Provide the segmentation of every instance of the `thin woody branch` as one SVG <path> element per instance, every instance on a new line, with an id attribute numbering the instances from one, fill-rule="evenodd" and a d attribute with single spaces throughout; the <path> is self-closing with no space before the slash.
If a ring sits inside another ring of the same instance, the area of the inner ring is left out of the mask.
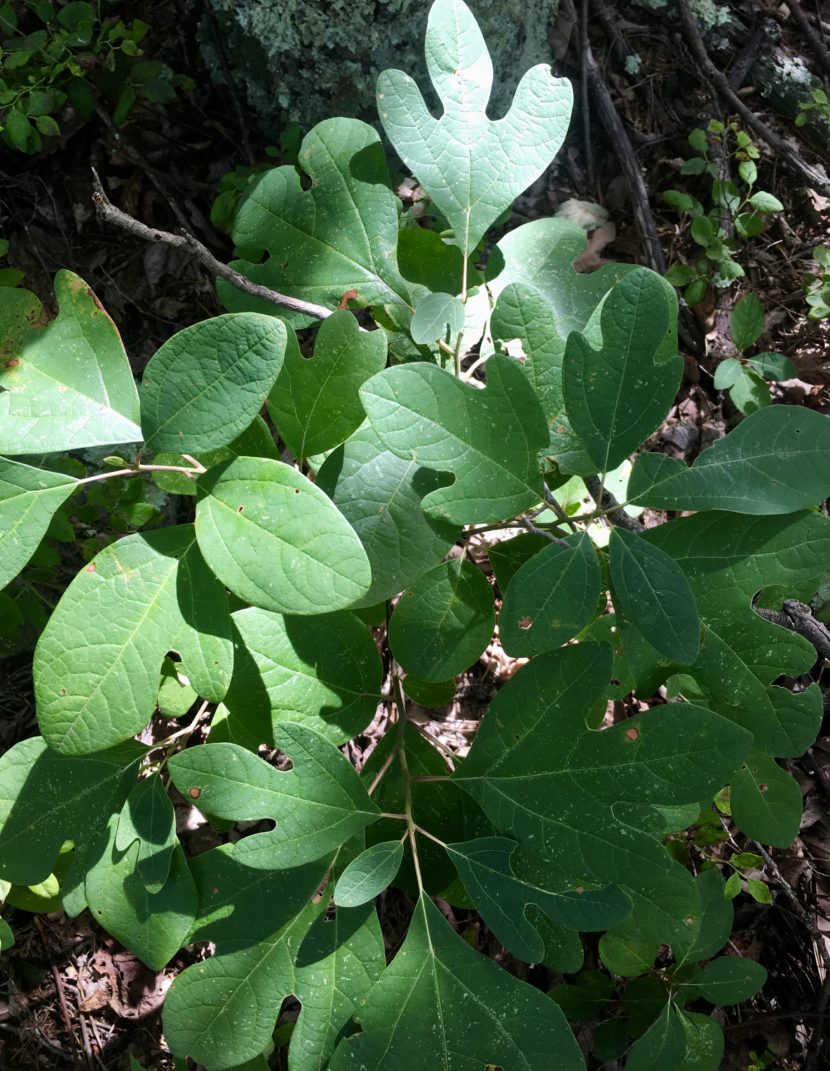
<path id="1" fill-rule="evenodd" d="M 215 277 L 223 279 L 240 291 L 278 307 L 322 320 L 330 316 L 333 311 L 322 306 L 285 295 L 248 279 L 228 265 L 221 262 L 199 241 L 191 234 L 184 231 L 179 235 L 149 227 L 135 219 L 112 204 L 106 195 L 97 172 L 93 169 L 93 200 L 99 220 L 114 225 L 140 239 L 155 244 L 162 244 L 189 252 Z"/>
<path id="2" fill-rule="evenodd" d="M 744 121 L 780 158 L 782 162 L 792 170 L 798 173 L 807 184 L 821 194 L 830 196 L 830 180 L 823 170 L 808 163 L 796 152 L 795 147 L 772 131 L 744 102 L 733 90 L 726 75 L 717 68 L 709 56 L 687 0 L 676 0 L 680 23 L 688 44 L 704 76 L 725 101 Z"/>

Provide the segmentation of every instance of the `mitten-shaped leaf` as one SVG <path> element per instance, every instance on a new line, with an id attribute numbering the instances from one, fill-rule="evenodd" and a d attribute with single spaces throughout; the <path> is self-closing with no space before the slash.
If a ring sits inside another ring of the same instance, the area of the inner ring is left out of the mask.
<path id="1" fill-rule="evenodd" d="M 830 521 L 817 513 L 805 513 L 760 518 L 715 512 L 676 520 L 645 533 L 639 537 L 664 551 L 684 570 L 693 591 L 702 625 L 701 649 L 695 664 L 683 670 L 693 676 L 718 712 L 742 725 L 754 735 L 756 749 L 778 756 L 799 756 L 812 743 L 821 723 L 821 700 L 817 687 L 811 686 L 797 694 L 773 684 L 782 673 L 794 675 L 807 672 L 815 661 L 815 648 L 799 635 L 765 620 L 753 611 L 752 602 L 760 589 L 808 599 L 814 593 L 830 559 Z"/>
<path id="2" fill-rule="evenodd" d="M 572 90 L 567 80 L 553 78 L 549 66 L 540 64 L 527 72 L 519 84 L 507 116 L 494 122 L 486 114 L 494 74 L 489 54 L 475 18 L 462 0 L 436 0 L 429 13 L 425 48 L 428 73 L 444 108 L 440 120 L 432 117 L 414 80 L 399 70 L 384 71 L 378 82 L 378 111 L 383 128 L 401 158 L 446 217 L 465 256 L 469 254 L 493 222 L 545 170 L 561 146 L 567 130 L 572 104 Z"/>
<path id="3" fill-rule="evenodd" d="M 690 468 L 678 459 L 650 453 L 640 455 L 631 473 L 628 490 L 630 501 L 660 509 L 677 510 L 721 510 L 754 515 L 788 514 L 814 505 L 830 495 L 830 467 L 826 464 L 830 449 L 830 418 L 803 407 L 776 405 L 756 411 L 745 419 L 730 433 L 699 455 Z"/>
<path id="4" fill-rule="evenodd" d="M 193 942 L 211 941 L 216 947 L 213 957 L 188 967 L 176 977 L 167 996 L 164 1009 L 164 1033 L 175 1055 L 190 1056 L 211 1071 L 222 1071 L 254 1058 L 268 1046 L 282 1002 L 295 989 L 295 958 L 303 938 L 325 905 L 309 903 L 323 876 L 328 862 L 279 871 L 255 870 L 236 862 L 234 845 L 224 845 L 196 857 L 191 864 L 199 895 L 199 911 L 189 939 Z"/>
<path id="5" fill-rule="evenodd" d="M 73 492 L 76 482 L 74 478 L 0 458 L 0 588 L 5 587 L 27 563 L 43 538 L 56 511 Z"/>
<path id="6" fill-rule="evenodd" d="M 0 454 L 36 454 L 141 441 L 138 395 L 119 332 L 89 287 L 75 274 L 61 269 L 55 277 L 55 292 L 59 308 L 58 316 L 44 327 L 41 302 L 32 293 L 7 287 L 0 288 L 0 319 L 8 336 L 0 363 Z"/>
<path id="7" fill-rule="evenodd" d="M 637 269 L 618 282 L 606 297 L 583 334 L 573 333 L 568 337 L 563 364 L 563 380 L 566 409 L 572 426 L 598 470 L 606 472 L 615 468 L 661 424 L 675 397 L 682 373 L 683 361 L 676 354 L 676 298 L 672 287 L 649 269 Z"/>
<path id="8" fill-rule="evenodd" d="M 138 762 L 145 750 L 132 741 L 109 750 L 80 758 L 68 758 L 48 749 L 43 739 L 36 737 L 17 744 L 0 759 L 0 878 L 15 884 L 31 885 L 45 880 L 51 873 L 63 842 L 70 840 L 75 843 L 73 869 L 64 887 L 74 887 L 95 859 L 100 850 L 107 817 L 120 809 L 135 781 Z"/>
<path id="9" fill-rule="evenodd" d="M 234 821 L 272 819 L 276 824 L 275 829 L 249 836 L 237 845 L 235 859 L 245 866 L 266 869 L 284 868 L 312 862 L 331 852 L 379 817 L 379 810 L 367 794 L 356 771 L 335 747 L 311 729 L 285 722 L 275 734 L 277 744 L 286 751 L 293 764 L 291 771 L 278 772 L 262 759 L 233 743 L 216 743 L 190 748 L 170 759 L 169 770 L 178 790 L 206 813 Z"/>
<path id="10" fill-rule="evenodd" d="M 298 471 L 272 458 L 240 458 L 214 467 L 200 478 L 195 527 L 199 546 L 210 568 L 233 593 L 256 605 L 283 613 L 306 615 L 325 613 L 348 606 L 368 590 L 371 576 L 369 562 L 357 535 L 328 497 Z"/>
<path id="11" fill-rule="evenodd" d="M 191 929 L 197 909 L 197 892 L 182 849 L 175 837 L 170 856 L 168 873 L 162 885 L 151 891 L 144 882 L 141 871 L 142 843 L 134 840 L 124 851 L 118 848 L 116 842 L 118 819 L 116 814 L 110 818 L 109 836 L 101 856 L 86 875 L 85 890 L 89 908 L 99 924 L 153 970 L 161 970 L 180 949 Z"/>
<path id="12" fill-rule="evenodd" d="M 529 963 L 539 962 L 544 958 L 545 946 L 542 936 L 525 914 L 530 904 L 538 907 L 556 924 L 570 929 L 587 931 L 607 929 L 630 912 L 630 899 L 614 887 L 596 891 L 582 888 L 568 892 L 554 893 L 548 891 L 544 873 L 524 873 L 519 859 L 517 873 L 510 857 L 518 845 L 507 838 L 490 837 L 461 843 L 447 844 L 447 850 L 467 891 L 483 919 L 498 939 L 511 953 Z"/>
<path id="13" fill-rule="evenodd" d="M 529 657 L 555 649 L 580 632 L 597 613 L 600 593 L 600 568 L 593 545 L 586 533 L 567 537 L 567 546 L 557 543 L 549 543 L 518 569 L 507 586 L 499 618 L 500 638 L 505 650 L 511 655 Z"/>
<path id="14" fill-rule="evenodd" d="M 357 533 L 371 565 L 372 579 L 369 591 L 354 603 L 355 607 L 374 606 L 397 594 L 438 563 L 457 539 L 460 529 L 441 518 L 428 515 L 421 508 L 422 499 L 440 487 L 449 478 L 419 464 L 413 457 L 402 458 L 388 450 L 370 425 L 366 422 L 344 445 L 329 456 L 318 474 L 317 486 L 329 496 Z"/>
<path id="15" fill-rule="evenodd" d="M 545 995 L 508 974 L 477 953 L 455 933 L 431 901 L 423 894 L 417 904 L 405 942 L 355 1015 L 363 1031 L 341 1042 L 330 1061 L 331 1071 L 385 1071 L 391 1066 L 407 1071 L 422 1067 L 425 1052 L 435 1064 L 449 1071 L 478 1071 L 489 1064 L 510 1071 L 580 1071 L 585 1065 L 560 1009 Z"/>
<path id="16" fill-rule="evenodd" d="M 496 827 L 515 837 L 528 856 L 545 864 L 549 891 L 569 891 L 580 885 L 617 885 L 649 898 L 660 898 L 667 881 L 670 886 L 691 876 L 673 862 L 637 807 L 674 805 L 701 800 L 728 780 L 750 747 L 750 735 L 713 712 L 687 704 L 664 706 L 599 732 L 588 729 L 585 717 L 605 691 L 612 669 L 611 648 L 600 644 L 581 644 L 543 655 L 518 671 L 499 693 L 485 717 L 469 754 L 451 778 L 479 802 Z M 690 902 L 699 905 L 699 897 L 691 887 Z"/>
<path id="17" fill-rule="evenodd" d="M 399 204 L 391 188 L 385 153 L 377 132 L 370 126 L 354 119 L 336 118 L 319 123 L 303 139 L 298 162 L 312 182 L 304 191 L 297 168 L 287 165 L 265 172 L 250 187 L 238 210 L 232 237 L 243 258 L 231 265 L 251 280 L 283 293 L 336 310 L 345 294 L 355 291 L 358 304 L 409 305 L 409 287 L 397 271 L 396 254 Z M 224 304 L 231 310 L 254 309 L 274 315 L 272 306 L 219 281 L 218 288 Z M 306 315 L 280 310 L 281 317 L 298 329 L 313 321 Z M 263 263 L 256 263 L 266 250 L 268 255 Z"/>
<path id="18" fill-rule="evenodd" d="M 236 653 L 233 678 L 224 702 L 232 717 L 259 724 L 264 711 L 276 727 L 287 721 L 300 722 L 337 745 L 359 734 L 371 721 L 380 700 L 382 663 L 371 633 L 359 619 L 347 612 L 309 617 L 287 617 L 257 608 L 247 608 L 232 615 L 239 641 Z"/>
<path id="19" fill-rule="evenodd" d="M 38 721 L 49 745 L 69 755 L 102 750 L 135 734 L 147 723 L 155 708 L 161 665 L 168 650 L 178 650 L 185 672 L 200 696 L 217 701 L 224 695 L 231 676 L 233 654 L 226 593 L 207 568 L 196 545 L 193 528 L 189 525 L 125 537 L 100 552 L 72 581 L 49 620 L 36 649 L 34 668 Z"/>
<path id="20" fill-rule="evenodd" d="M 402 598 L 393 612 L 389 625 L 389 644 L 394 655 L 407 672 L 430 682 L 442 682 L 466 669 L 478 659 L 491 639 L 495 623 L 495 607 L 493 590 L 482 573 L 470 562 L 454 559 L 440 565 L 422 576 Z"/>
<path id="21" fill-rule="evenodd" d="M 611 533 L 609 545 L 609 562 L 614 601 L 620 613 L 633 623 L 658 652 L 678 663 L 689 664 L 695 661 L 700 647 L 700 622 L 693 594 L 683 570 L 668 554 L 637 536 L 616 526 Z"/>
<path id="22" fill-rule="evenodd" d="M 305 358 L 300 351 L 294 333 L 290 331 L 284 366 L 268 399 L 269 410 L 282 438 L 296 458 L 300 459 L 327 451 L 345 441 L 362 423 L 364 415 L 358 392 L 364 382 L 385 367 L 387 344 L 383 331 L 363 331 L 352 313 L 340 310 L 322 322 L 316 336 L 313 357 Z"/>
<path id="23" fill-rule="evenodd" d="M 141 424 L 148 449 L 192 454 L 220 448 L 233 442 L 256 418 L 281 369 L 286 346 L 286 326 L 275 317 L 254 313 L 236 313 L 217 316 L 185 328 L 162 345 L 147 365 L 141 385 Z"/>
<path id="24" fill-rule="evenodd" d="M 488 386 L 483 391 L 462 383 L 450 373 L 430 364 L 417 363 L 389 368 L 366 383 L 360 393 L 371 425 L 383 444 L 397 456 L 455 475 L 454 483 L 426 494 L 422 504 L 426 512 L 458 524 L 499 521 L 511 517 L 542 499 L 542 481 L 536 458 L 549 439 L 543 411 L 523 372 L 508 358 L 496 354 L 487 363 Z"/>

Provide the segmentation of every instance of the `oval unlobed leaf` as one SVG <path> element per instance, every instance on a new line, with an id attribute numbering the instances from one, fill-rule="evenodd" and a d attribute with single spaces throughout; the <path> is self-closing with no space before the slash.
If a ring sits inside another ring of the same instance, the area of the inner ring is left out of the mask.
<path id="1" fill-rule="evenodd" d="M 234 594 L 258 606 L 285 614 L 312 615 L 343 609 L 362 597 L 370 587 L 371 571 L 368 558 L 353 528 L 323 492 L 293 468 L 271 458 L 240 458 L 215 467 L 200 478 L 195 527 L 200 549 L 212 571 Z"/>
<path id="2" fill-rule="evenodd" d="M 8 337 L 0 367 L 0 453 L 9 455 L 36 454 L 141 441 L 138 394 L 118 330 L 86 283 L 71 272 L 62 269 L 55 277 L 55 292 L 59 308 L 58 316 L 43 327 L 41 304 L 35 296 L 25 291 L 0 286 L 0 320 L 5 324 Z"/>
<path id="3" fill-rule="evenodd" d="M 679 460 L 652 453 L 641 454 L 632 470 L 628 490 L 631 502 L 659 509 L 678 510 L 722 510 L 753 515 L 768 515 L 792 513 L 820 502 L 830 494 L 830 467 L 826 462 L 830 449 L 830 418 L 800 406 L 772 405 L 752 413 L 732 431 L 698 456 L 691 468 Z"/>
<path id="4" fill-rule="evenodd" d="M 354 607 L 369 607 L 389 599 L 409 586 L 423 573 L 437 565 L 458 537 L 459 527 L 437 517 L 431 517 L 421 509 L 421 500 L 442 485 L 442 477 L 434 470 L 424 467 L 414 458 L 400 458 L 385 447 L 369 424 L 365 423 L 344 445 L 329 456 L 318 473 L 317 486 L 329 496 L 357 533 L 371 564 L 372 580 L 369 591 L 354 603 Z"/>
<path id="5" fill-rule="evenodd" d="M 714 1005 L 726 1005 L 740 1003 L 756 995 L 766 982 L 768 971 L 759 963 L 746 957 L 729 955 L 714 959 L 684 985 L 684 990 L 694 996 L 700 995 Z"/>
<path id="6" fill-rule="evenodd" d="M 141 424 L 147 449 L 191 454 L 218 449 L 231 443 L 254 421 L 282 367 L 287 338 L 285 323 L 274 317 L 256 313 L 244 312 L 220 315 L 192 325 L 174 335 L 161 346 L 147 365 L 141 385 Z"/>
<path id="7" fill-rule="evenodd" d="M 426 34 L 426 59 L 430 78 L 444 107 L 440 119 L 432 117 L 414 80 L 402 71 L 385 70 L 378 79 L 377 102 L 381 123 L 394 148 L 447 219 L 465 258 L 475 247 L 489 226 L 544 171 L 565 139 L 574 95 L 568 80 L 552 77 L 549 66 L 541 64 L 526 72 L 516 90 L 510 110 L 504 118 L 494 122 L 486 114 L 493 78 L 492 64 L 483 36 L 469 8 L 460 0 L 437 0 L 430 9 Z"/>
<path id="8" fill-rule="evenodd" d="M 389 644 L 396 658 L 407 672 L 430 682 L 443 682 L 466 669 L 478 659 L 491 639 L 495 622 L 494 592 L 483 574 L 470 562 L 452 559 L 423 575 L 402 598 L 393 612 L 389 625 Z"/>
<path id="9" fill-rule="evenodd" d="M 761 842 L 776 847 L 789 847 L 798 835 L 803 809 L 802 793 L 798 782 L 771 757 L 761 752 L 753 752 L 732 780 L 730 791 L 730 805 L 734 821 L 745 834 Z"/>
<path id="10" fill-rule="evenodd" d="M 393 367 L 370 379 L 360 391 L 368 419 L 381 442 L 398 456 L 441 471 L 451 471 L 456 478 L 452 484 L 430 492 L 423 500 L 423 508 L 430 514 L 458 524 L 499 521 L 513 516 L 541 500 L 543 491 L 537 456 L 549 443 L 548 429 L 541 406 L 524 374 L 509 358 L 496 354 L 487 363 L 487 386 L 484 391 L 467 385 L 437 366 L 419 362 Z"/>
<path id="11" fill-rule="evenodd" d="M 363 852 L 346 867 L 337 882 L 334 892 L 334 902 L 338 907 L 353 908 L 367 903 L 381 893 L 395 878 L 403 857 L 403 845 L 400 840 L 376 843 Z"/>
<path id="12" fill-rule="evenodd" d="M 428 293 L 417 305 L 411 321 L 410 330 L 413 341 L 419 344 L 426 344 L 441 340 L 448 343 L 463 327 L 465 320 L 465 307 L 457 297 L 446 293 Z"/>
<path id="13" fill-rule="evenodd" d="M 678 663 L 688 665 L 696 660 L 700 646 L 700 622 L 693 593 L 686 577 L 679 565 L 665 551 L 616 526 L 612 532 L 609 544 L 609 563 L 614 600 L 620 613 L 633 623 L 658 652 Z"/>
<path id="14" fill-rule="evenodd" d="M 499 617 L 499 635 L 506 652 L 514 656 L 531 657 L 557 648 L 581 631 L 597 612 L 600 593 L 600 568 L 592 542 L 586 533 L 567 537 L 567 546 L 551 542 L 521 566 L 508 583 Z"/>
<path id="15" fill-rule="evenodd" d="M 168 651 L 177 651 L 189 680 L 200 695 L 215 702 L 222 698 L 230 681 L 233 659 L 230 618 L 224 589 L 207 568 L 196 544 L 192 525 L 129 535 L 105 548 L 77 575 L 62 596 L 38 641 L 34 664 L 35 690 L 39 727 L 50 746 L 68 755 L 100 751 L 139 732 L 151 717 L 156 704 L 161 666 Z"/>
<path id="16" fill-rule="evenodd" d="M 259 722 L 264 713 L 275 728 L 287 720 L 303 723 L 337 745 L 359 734 L 373 718 L 380 699 L 382 666 L 377 647 L 369 630 L 352 614 L 345 612 L 308 617 L 288 617 L 253 607 L 235 612 L 233 619 L 239 638 L 232 680 L 224 702 L 232 718 Z"/>
<path id="17" fill-rule="evenodd" d="M 383 369 L 386 361 L 387 344 L 384 332 L 362 330 L 353 314 L 344 310 L 336 312 L 323 321 L 316 335 L 313 356 L 307 358 L 302 355 L 293 332 L 289 332 L 285 362 L 268 399 L 268 408 L 280 435 L 296 458 L 301 459 L 330 450 L 345 441 L 360 425 L 365 417 L 358 390 L 366 380 Z"/>
<path id="18" fill-rule="evenodd" d="M 56 511 L 73 492 L 77 481 L 71 477 L 0 458 L 0 589 L 6 586 L 27 563 L 43 538 Z"/>

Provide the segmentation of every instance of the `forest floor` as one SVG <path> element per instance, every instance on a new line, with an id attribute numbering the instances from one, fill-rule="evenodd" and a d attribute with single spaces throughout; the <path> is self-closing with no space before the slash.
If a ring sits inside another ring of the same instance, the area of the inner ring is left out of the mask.
<path id="1" fill-rule="evenodd" d="M 10 240 L 9 264 L 25 273 L 25 283 L 51 310 L 52 278 L 58 268 L 70 268 L 90 284 L 119 327 L 136 374 L 170 334 L 221 311 L 210 275 L 189 256 L 165 246 L 149 246 L 99 223 L 92 203 L 91 168 L 97 169 L 114 204 L 149 225 L 176 232 L 181 218 L 221 261 L 233 256 L 231 239 L 209 220 L 221 177 L 236 166 L 269 160 L 253 116 L 239 115 L 229 95 L 212 88 L 196 47 L 196 6 L 169 0 L 129 6 L 153 27 L 148 42 L 174 70 L 192 76 L 197 90 L 167 105 L 138 105 L 122 128 L 115 128 L 104 111 L 32 158 L 5 150 L 0 157 L 0 237 Z M 628 138 L 609 133 L 596 82 L 587 81 L 588 111 L 578 105 L 566 146 L 548 173 L 516 203 L 514 224 L 566 209 L 588 224 L 590 252 L 584 271 L 610 260 L 654 264 L 623 163 L 626 155 L 643 178 L 655 234 L 665 264 L 692 263 L 699 252 L 690 234 L 689 219 L 662 199 L 668 189 L 681 189 L 713 208 L 707 178 L 679 172 L 691 154 L 687 135 L 713 119 L 748 127 L 707 76 L 676 23 L 621 1 L 603 5 L 607 18 L 591 17 L 588 35 L 598 74 Z M 741 416 L 712 380 L 719 361 L 734 354 L 727 326 L 738 299 L 753 292 L 765 307 L 765 329 L 755 348 L 787 355 L 798 375 L 772 387 L 774 399 L 830 413 L 830 320 L 809 320 L 803 289 L 815 245 L 830 241 L 830 191 L 816 189 L 792 169 L 791 161 L 752 132 L 759 151 L 757 187 L 775 195 L 784 207 L 734 253 L 744 276 L 731 286 L 710 291 L 684 318 L 683 347 L 686 371 L 680 397 L 653 445 L 688 460 L 732 427 Z M 16 913 L 17 944 L 0 966 L 0 1069 L 39 1068 L 129 1069 L 129 1052 L 146 1068 L 172 1068 L 161 1038 L 159 1009 L 168 986 L 194 955 L 183 953 L 160 974 L 148 970 L 88 918 Z M 818 1068 L 830 997 L 830 759 L 830 723 L 826 718 L 821 737 L 805 757 L 784 762 L 804 791 L 804 822 L 797 842 L 750 875 L 769 882 L 773 903 L 763 904 L 742 893 L 735 902 L 734 948 L 765 963 L 770 979 L 762 995 L 749 1003 L 717 1011 L 727 1037 L 726 1069 Z M 781 32 L 776 48 L 827 81 L 830 15 L 825 5 L 802 0 L 802 10 L 825 12 L 814 24 L 825 43 L 824 60 L 812 49 L 783 3 L 755 1 L 731 4 L 741 26 L 753 30 L 770 18 Z M 459 699 L 430 729 L 459 751 L 492 694 L 515 667 L 493 649 L 465 678 Z M 0 663 L 0 749 L 35 732 L 29 659 L 20 656 Z M 830 167 L 830 143 L 820 133 L 801 130 L 762 94 L 749 70 L 735 88 L 741 102 L 810 163 Z M 558 71 L 573 77 L 579 102 L 586 65 L 571 4 L 565 3 L 550 37 Z M 720 72 L 735 71 L 751 33 L 706 37 L 708 50 Z M 825 690 L 825 710 L 830 709 L 830 671 L 818 663 L 811 675 Z M 737 831 L 728 833 L 735 850 L 755 850 Z M 195 842 L 207 832 L 196 828 L 183 832 Z M 241 144 L 251 145 L 253 160 L 241 156 Z M 724 168 L 736 168 L 727 150 Z"/>

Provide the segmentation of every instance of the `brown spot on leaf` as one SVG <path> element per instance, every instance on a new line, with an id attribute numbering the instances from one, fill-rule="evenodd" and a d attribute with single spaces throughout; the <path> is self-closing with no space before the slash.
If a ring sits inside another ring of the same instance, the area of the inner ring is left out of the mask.
<path id="1" fill-rule="evenodd" d="M 201 794 L 201 788 L 193 786 L 188 791 L 189 796 L 193 799 L 198 799 Z"/>
<path id="2" fill-rule="evenodd" d="M 639 730 L 635 727 L 631 727 L 625 731 L 625 735 L 628 740 L 634 741 L 638 739 L 640 734 Z"/>
<path id="3" fill-rule="evenodd" d="M 338 304 L 338 310 L 342 311 L 346 309 L 350 300 L 356 300 L 358 297 L 358 290 L 355 288 L 351 288 L 343 293 Z"/>
<path id="4" fill-rule="evenodd" d="M 760 783 L 758 786 L 760 793 L 764 793 L 768 791 L 768 785 L 765 783 Z"/>
<path id="5" fill-rule="evenodd" d="M 532 627 L 533 623 L 532 617 L 525 616 L 520 619 L 518 623 L 520 629 L 524 630 L 528 630 Z"/>
<path id="6" fill-rule="evenodd" d="M 15 368 L 19 366 L 21 362 L 19 358 L 12 358 L 5 362 L 5 368 Z"/>
<path id="7" fill-rule="evenodd" d="M 67 692 L 65 688 L 61 688 L 60 690 L 59 688 L 59 695 L 64 696 L 68 693 Z"/>
<path id="8" fill-rule="evenodd" d="M 88 565 L 86 572 L 93 573 L 97 572 L 97 565 L 93 562 Z"/>
<path id="9" fill-rule="evenodd" d="M 237 511 L 238 513 L 242 513 L 244 511 L 244 507 L 243 505 L 239 505 L 241 506 L 237 507 Z"/>
<path id="10" fill-rule="evenodd" d="M 691 925 L 695 922 L 695 918 L 692 916 L 689 916 L 685 917 L 684 921 L 687 925 Z"/>

